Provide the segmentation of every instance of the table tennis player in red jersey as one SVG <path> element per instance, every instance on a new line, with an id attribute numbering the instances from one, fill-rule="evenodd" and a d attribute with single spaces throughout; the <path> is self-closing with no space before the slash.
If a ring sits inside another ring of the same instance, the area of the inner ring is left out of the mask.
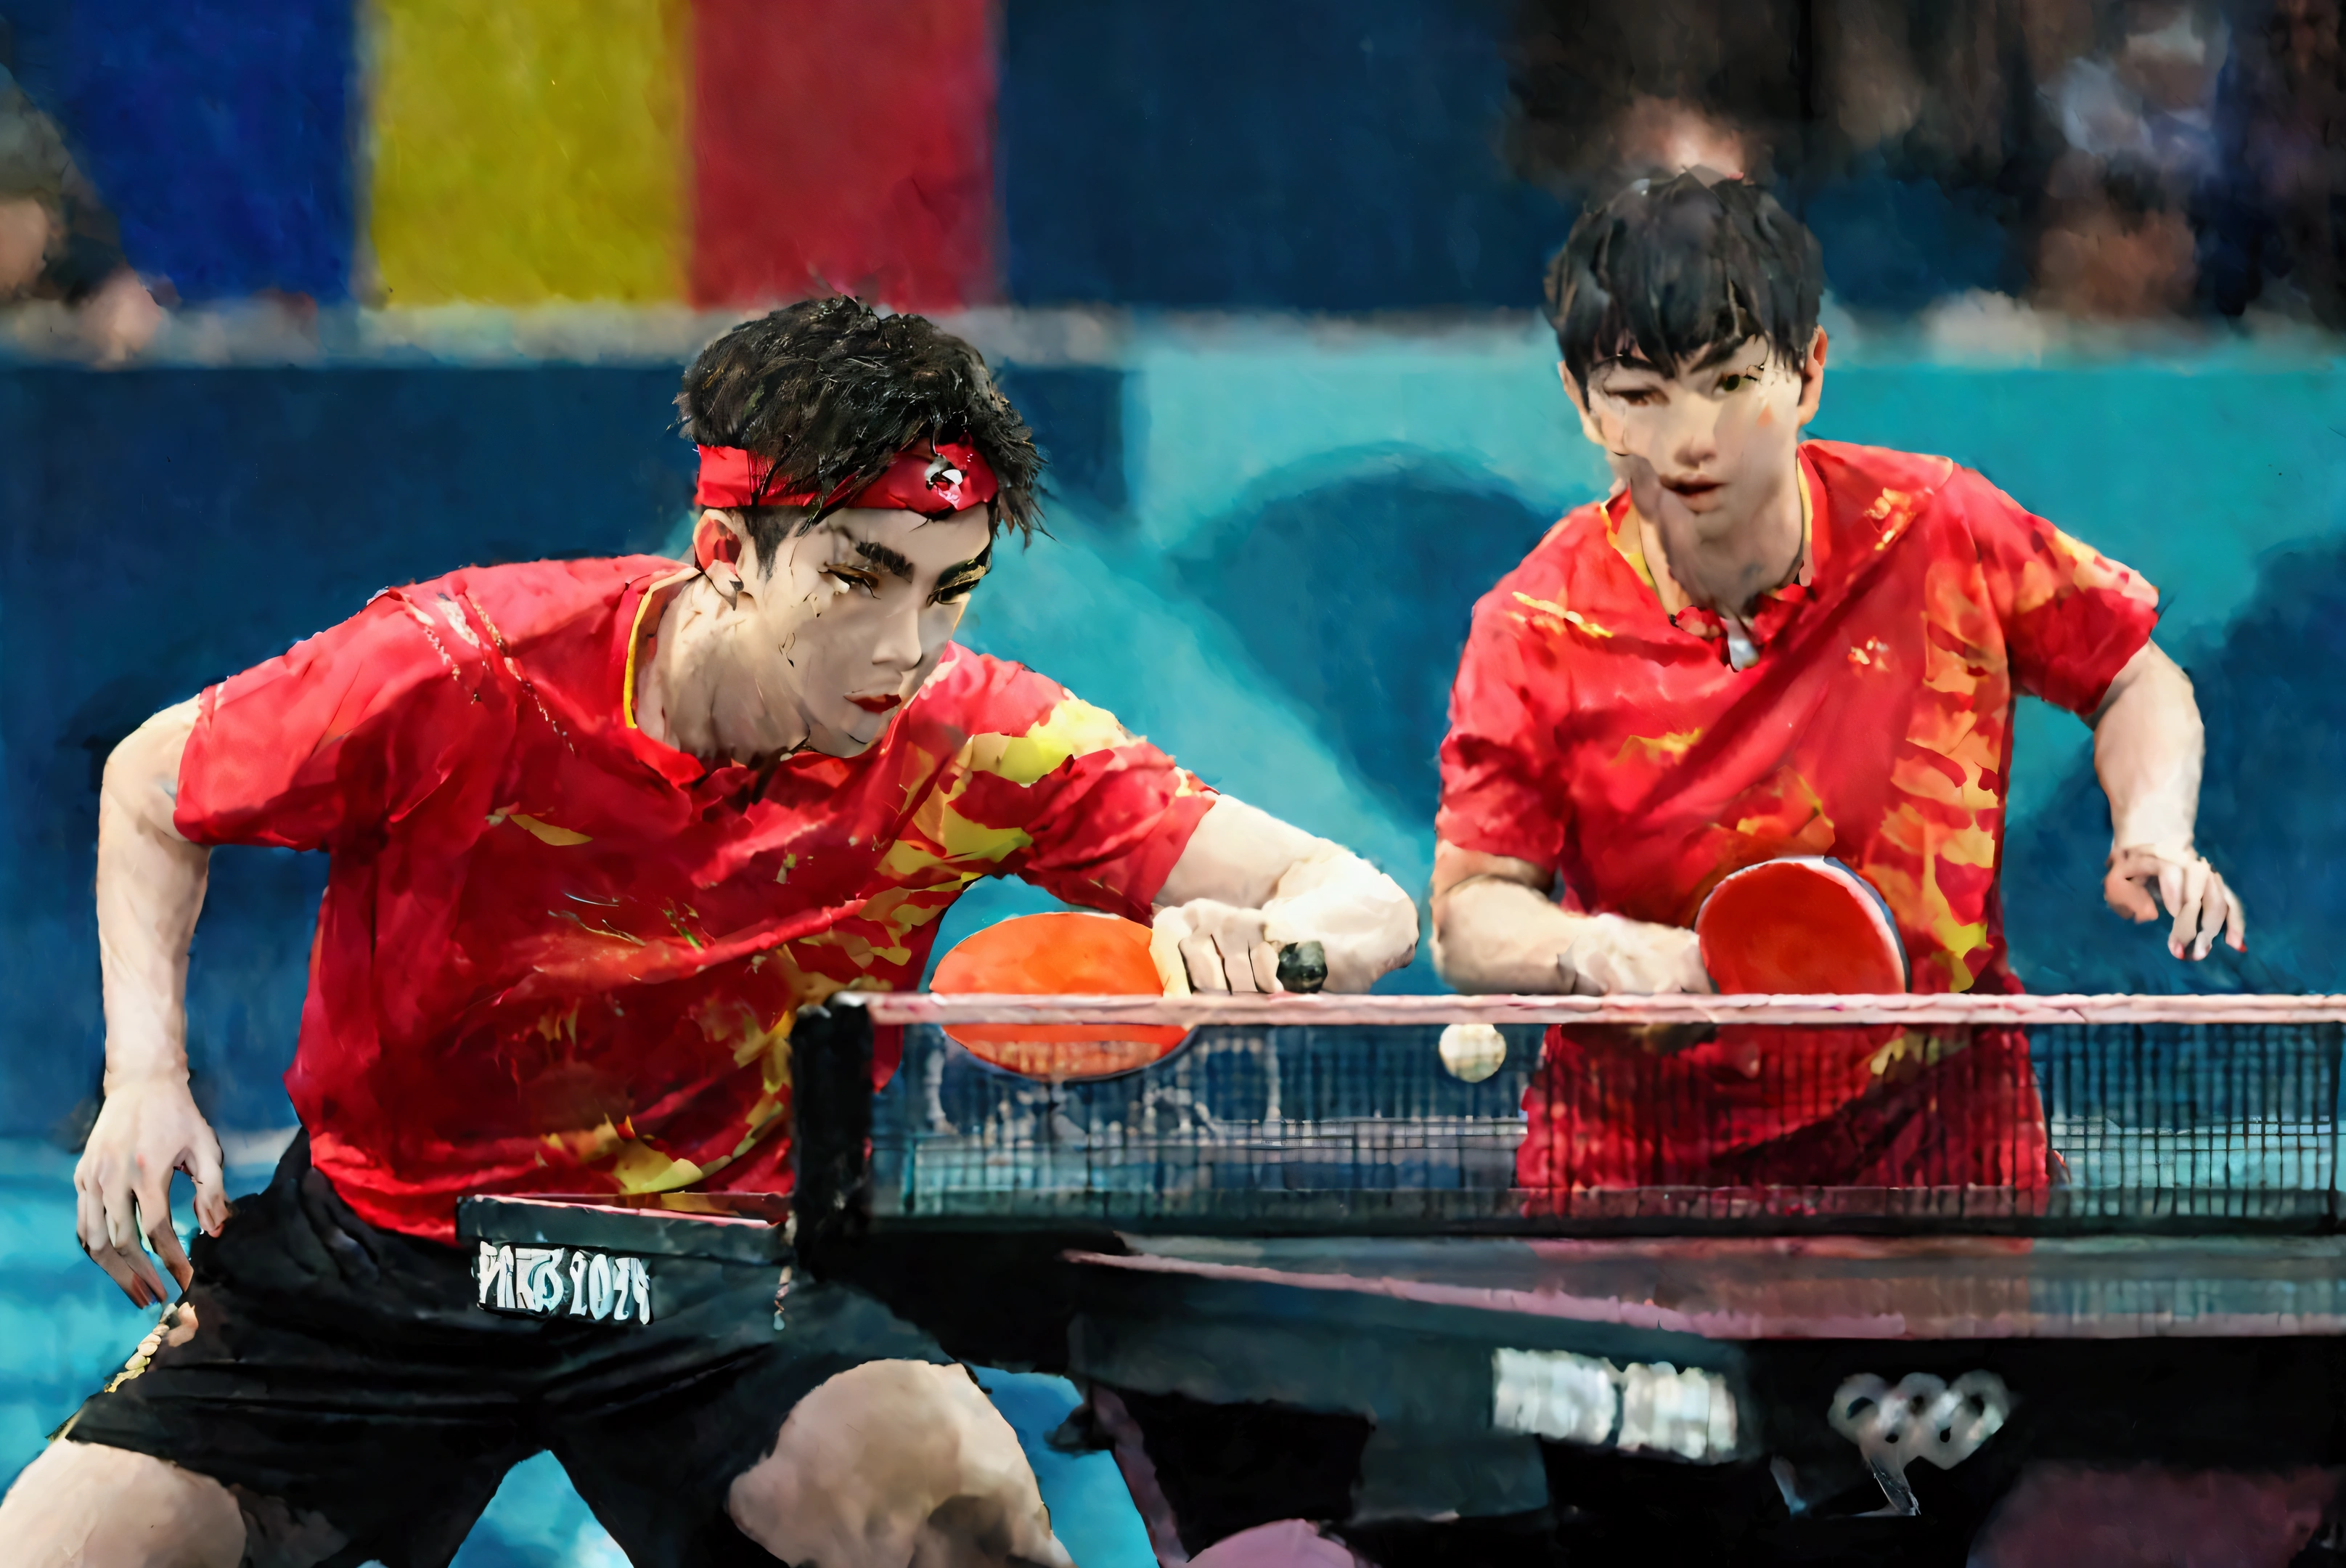
<path id="1" fill-rule="evenodd" d="M 1433 906 L 1437 962 L 1462 990 L 1657 993 L 1711 990 L 1690 928 L 1706 893 L 1729 871 L 1780 856 L 1833 856 L 1885 898 L 1920 992 L 2014 991 L 1996 902 L 2014 700 L 2027 692 L 2086 718 L 2114 827 L 2106 897 L 2137 921 L 2170 913 L 2169 951 L 2181 959 L 2245 942 L 2240 904 L 2193 845 L 2203 734 L 2189 682 L 2153 641 L 2154 588 L 1947 459 L 1800 438 L 1824 392 L 1820 254 L 1809 232 L 1750 183 L 1696 172 L 1636 186 L 1580 219 L 1547 278 L 1565 389 L 1619 481 L 1611 498 L 1571 512 L 1478 605 L 1455 684 L 1443 767 Z M 1532 1090 L 1519 1178 L 1531 1188 L 1770 1185 L 2044 1187 L 2050 1156 L 2024 1037 L 2014 1030 L 1850 1030 L 1798 1035 L 1746 1027 L 1678 1048 L 1597 1031 L 1551 1032 Z"/>
<path id="2" fill-rule="evenodd" d="M 972 881 L 1014 873 L 1077 903 L 1158 924 L 1200 989 L 1271 987 L 1278 943 L 1319 940 L 1332 987 L 1360 989 L 1411 956 L 1417 922 L 1408 896 L 1361 860 L 1204 787 L 1161 752 L 1039 674 L 957 647 L 952 637 L 1004 527 L 1030 530 L 1039 458 L 974 351 L 927 321 L 836 299 L 789 308 L 726 333 L 688 372 L 678 405 L 701 456 L 693 565 L 641 557 L 474 568 L 379 596 L 352 619 L 151 720 L 114 753 L 103 785 L 97 883 L 107 1034 L 107 1099 L 76 1175 L 84 1246 L 137 1302 L 171 1299 L 141 1236 L 187 1291 L 128 1369 L 90 1400 L 0 1504 L 12 1563 L 446 1563 L 511 1464 L 548 1446 L 634 1563 L 1065 1562 L 1015 1436 L 967 1376 L 871 1298 L 829 1282 L 798 1282 L 779 1312 L 774 1266 L 740 1268 L 700 1295 L 602 1320 L 499 1317 L 454 1245 L 457 1199 L 470 1194 L 786 1190 L 794 1011 L 844 989 L 917 986 L 941 915 Z M 304 1129 L 267 1192 L 228 1207 L 217 1145 L 187 1089 L 182 985 L 211 844 L 323 848 L 332 856 L 290 1092 Z M 189 1264 L 169 1229 L 172 1168 L 191 1174 L 202 1228 Z"/>

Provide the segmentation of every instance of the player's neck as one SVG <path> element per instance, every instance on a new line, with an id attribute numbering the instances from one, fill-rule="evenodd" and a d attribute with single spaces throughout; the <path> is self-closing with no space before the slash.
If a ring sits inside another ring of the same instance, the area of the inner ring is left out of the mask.
<path id="1" fill-rule="evenodd" d="M 788 668 L 777 657 L 760 660 L 755 624 L 743 603 L 730 604 L 707 577 L 694 577 L 672 590 L 648 636 L 649 649 L 639 648 L 635 710 L 638 728 L 653 738 L 710 764 L 760 762 L 801 749 L 808 739 L 806 725 L 787 688 Z"/>
<path id="2" fill-rule="evenodd" d="M 1701 520 L 1717 527 L 1697 527 L 1695 519 L 1672 515 L 1668 506 L 1657 506 L 1658 518 L 1638 508 L 1641 544 L 1665 609 L 1673 615 L 1688 605 L 1748 619 L 1760 596 L 1792 582 L 1805 561 L 1806 528 L 1796 456 L 1774 487 L 1753 502 L 1741 516 Z"/>

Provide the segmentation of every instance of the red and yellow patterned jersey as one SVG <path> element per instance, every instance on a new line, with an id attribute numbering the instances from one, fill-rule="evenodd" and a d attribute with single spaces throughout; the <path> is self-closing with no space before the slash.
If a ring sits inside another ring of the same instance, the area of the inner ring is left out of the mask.
<path id="1" fill-rule="evenodd" d="M 464 1193 L 787 1189 L 791 1026 L 796 1008 L 842 989 L 915 986 L 944 911 L 976 879 L 1015 873 L 1070 901 L 1143 920 L 1212 795 L 1108 715 L 1025 668 L 954 647 L 870 751 L 852 760 L 802 754 L 766 770 L 707 766 L 646 736 L 629 721 L 629 668 L 648 594 L 681 568 L 637 557 L 476 569 L 380 596 L 354 618 L 205 692 L 182 764 L 176 824 L 192 841 L 324 849 L 332 857 L 290 1090 L 321 1170 L 371 1224 L 446 1240 Z"/>
<path id="2" fill-rule="evenodd" d="M 2014 697 L 2024 692 L 2089 715 L 2157 619 L 2152 587 L 1945 459 L 1814 441 L 1799 449 L 1810 535 L 1804 579 L 1765 597 L 1753 620 L 1756 662 L 1733 669 L 1719 617 L 1696 607 L 1668 616 L 1646 566 L 1626 494 L 1574 511 L 1479 604 L 1453 696 L 1438 831 L 1447 842 L 1554 869 L 1566 907 L 1686 926 L 1714 883 L 1737 868 L 1788 853 L 1837 856 L 1882 891 L 1908 949 L 1916 991 L 2011 990 L 1997 897 Z M 1792 1180 L 1902 1179 L 1887 1147 L 1920 1148 L 1953 1181 L 2027 1179 L 2004 1156 L 1973 1157 L 1943 1143 L 1962 1127 L 1872 1126 L 1882 1107 L 1859 1104 L 1911 1081 L 1962 1043 L 1851 1030 L 1797 1085 L 1763 1072 L 1749 1032 L 1727 1031 L 1709 1046 L 1620 1069 L 1618 1084 L 1584 1081 L 1618 1044 L 1552 1035 L 1522 1169 L 1527 1185 L 1638 1185 L 1659 1175 L 1696 1183 L 1813 1145 Z M 1660 1160 L 1612 1145 L 1630 1095 L 1684 1092 L 1710 1105 L 1718 1136 Z M 2018 1104 L 2009 1071 L 1974 1061 L 1964 1072 L 1991 1076 L 2003 1115 L 2036 1116 L 2033 1087 Z"/>

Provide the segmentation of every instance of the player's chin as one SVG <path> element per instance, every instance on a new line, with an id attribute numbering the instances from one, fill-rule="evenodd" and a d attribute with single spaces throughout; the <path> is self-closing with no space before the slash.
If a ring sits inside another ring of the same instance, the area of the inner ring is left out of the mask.
<path id="1" fill-rule="evenodd" d="M 872 714 L 842 702 L 842 712 L 815 722 L 810 726 L 809 745 L 811 749 L 834 758 L 853 759 L 868 751 L 886 729 L 891 714 Z"/>

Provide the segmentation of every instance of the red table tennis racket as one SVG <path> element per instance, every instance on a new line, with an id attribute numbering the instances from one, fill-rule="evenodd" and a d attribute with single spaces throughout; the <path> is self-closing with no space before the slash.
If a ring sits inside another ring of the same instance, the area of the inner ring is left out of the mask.
<path id="1" fill-rule="evenodd" d="M 1829 858 L 1787 857 L 1747 867 L 1720 880 L 1699 907 L 1695 923 L 1703 965 L 1720 993 L 1841 994 L 1904 993 L 1911 983 L 1908 959 L 1888 905 L 1876 889 L 1845 864 Z"/>
<path id="2" fill-rule="evenodd" d="M 1057 911 L 1010 918 L 962 940 L 939 961 L 930 988 L 939 994 L 1073 994 L 1161 996 L 1165 988 L 1150 954 L 1150 928 L 1121 918 L 1079 911 Z M 1179 1025 L 1111 1024 L 952 1024 L 944 1033 L 984 1062 L 1023 1076 L 1058 1082 L 1096 1080 L 1147 1067 L 1174 1054 L 1188 1035 Z M 1319 942 L 1290 945 L 1280 953 L 1280 983 L 1291 991 L 1317 991 L 1326 973 Z"/>
<path id="3" fill-rule="evenodd" d="M 960 941 L 938 963 L 930 985 L 935 993 L 1162 995 L 1164 987 L 1150 955 L 1150 928 L 1117 917 L 1076 911 L 1056 911 L 1007 919 Z M 945 1033 L 982 1061 L 1024 1076 L 1056 1081 L 1092 1081 L 1136 1070 L 1163 1059 L 1179 1047 L 1188 1032 L 1179 1026 L 1038 1024 L 947 1024 Z"/>

